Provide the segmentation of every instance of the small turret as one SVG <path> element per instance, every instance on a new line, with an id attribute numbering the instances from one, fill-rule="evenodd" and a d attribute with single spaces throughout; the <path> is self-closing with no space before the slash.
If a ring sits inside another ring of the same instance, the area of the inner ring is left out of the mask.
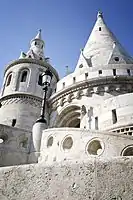
<path id="1" fill-rule="evenodd" d="M 26 55 L 23 51 L 22 53 L 21 51 L 19 59 L 22 59 L 26 57 Z"/>
<path id="2" fill-rule="evenodd" d="M 5 71 L 3 84 L 0 101 L 2 106 L 1 105 L 0 118 L 0 123 L 11 126 L 27 130 L 31 130 L 34 123 L 38 117 L 40 112 L 43 93 L 42 86 L 42 74 L 47 70 L 45 69 L 50 69 L 53 75 L 51 86 L 47 95 L 49 97 L 55 90 L 58 77 L 56 70 L 44 59 L 43 51 L 44 43 L 41 36 L 41 31 L 40 29 L 35 38 L 31 40 L 31 45 L 30 50 L 26 53 L 22 52 L 18 60 L 13 61 L 7 65 Z M 48 113 L 46 110 L 46 116 Z M 46 109 L 47 111 L 47 104 Z M 8 112 L 8 116 L 7 113 L 5 113 Z M 15 121 L 15 125 L 14 124 Z"/>
<path id="3" fill-rule="evenodd" d="M 33 58 L 41 60 L 45 59 L 44 58 L 44 53 L 43 48 L 44 50 L 44 45 L 45 45 L 43 40 L 42 39 L 41 33 L 41 29 L 40 29 L 37 34 L 35 38 L 31 40 L 30 45 L 31 45 L 30 49 L 27 54 L 27 56 Z"/>

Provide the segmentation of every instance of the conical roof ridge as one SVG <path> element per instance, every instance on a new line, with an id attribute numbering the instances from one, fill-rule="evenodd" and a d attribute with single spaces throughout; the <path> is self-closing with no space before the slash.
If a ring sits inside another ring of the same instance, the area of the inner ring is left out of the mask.
<path id="1" fill-rule="evenodd" d="M 87 42 L 84 48 L 82 54 L 81 52 L 76 68 L 77 70 L 81 65 L 86 66 L 87 64 L 86 60 L 91 60 L 91 66 L 88 67 L 96 67 L 100 65 L 105 65 L 109 64 L 109 58 L 110 60 L 112 53 L 113 55 L 114 47 L 114 43 L 116 46 L 117 52 L 120 58 L 121 57 L 124 59 L 118 59 L 126 63 L 133 63 L 132 57 L 128 55 L 128 54 L 119 42 L 115 36 L 111 31 L 106 24 L 104 20 L 103 15 L 101 12 L 98 12 L 97 17 L 97 19 L 91 33 Z M 115 52 L 115 56 L 117 56 L 116 51 Z M 116 63 L 115 59 L 114 62 L 115 63 Z"/>

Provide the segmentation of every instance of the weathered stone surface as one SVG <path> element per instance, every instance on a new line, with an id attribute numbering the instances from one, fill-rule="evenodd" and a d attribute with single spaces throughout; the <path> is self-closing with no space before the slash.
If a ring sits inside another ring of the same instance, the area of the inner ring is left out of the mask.
<path id="1" fill-rule="evenodd" d="M 22 199 L 29 200 L 29 199 L 36 200 L 68 200 L 66 199 L 73 200 L 89 200 L 87 199 L 94 200 L 133 200 L 133 187 L 132 183 L 133 175 L 133 158 L 123 157 L 124 158 L 119 158 L 108 160 L 96 158 L 92 158 L 91 160 L 84 162 L 76 162 L 78 161 L 60 163 L 52 165 L 45 165 L 37 164 L 27 165 L 12 167 L 0 168 L 0 200 L 24 200 Z"/>

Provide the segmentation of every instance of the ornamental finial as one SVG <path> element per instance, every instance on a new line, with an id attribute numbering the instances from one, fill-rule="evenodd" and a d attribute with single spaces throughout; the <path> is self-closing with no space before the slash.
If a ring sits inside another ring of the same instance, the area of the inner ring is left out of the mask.
<path id="1" fill-rule="evenodd" d="M 101 17 L 102 19 L 103 17 L 103 13 L 100 11 L 98 11 L 97 18 Z"/>

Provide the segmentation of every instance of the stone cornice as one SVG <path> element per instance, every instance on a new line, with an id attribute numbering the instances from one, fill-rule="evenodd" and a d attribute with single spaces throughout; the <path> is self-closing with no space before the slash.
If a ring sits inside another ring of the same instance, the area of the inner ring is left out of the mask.
<path id="1" fill-rule="evenodd" d="M 40 66 L 49 68 L 54 75 L 56 76 L 58 82 L 59 78 L 59 76 L 55 69 L 48 63 L 41 60 L 38 60 L 30 58 L 23 58 L 25 59 L 21 59 L 15 60 L 8 64 L 5 69 L 4 76 L 6 72 L 10 67 L 11 67 L 18 64 L 25 63 L 30 63 L 40 65 Z"/>
<path id="2" fill-rule="evenodd" d="M 69 94 L 80 90 L 83 89 L 91 87 L 95 87 L 108 84 L 125 84 L 132 83 L 133 85 L 133 77 L 122 76 L 118 76 L 114 77 L 110 76 L 112 77 L 101 77 L 94 79 L 81 81 L 81 82 L 74 83 L 74 84 L 68 87 L 67 87 L 56 93 L 49 98 L 49 102 L 50 104 L 53 103 L 63 97 L 64 97 Z"/>
<path id="3" fill-rule="evenodd" d="M 22 104 L 26 104 L 33 107 L 38 108 L 40 109 L 41 107 L 42 102 L 41 98 L 36 97 L 36 96 L 25 94 L 17 94 L 13 95 L 8 95 L 0 99 L 0 101 L 2 105 L 2 107 L 9 104 L 15 104 L 13 103 L 18 104 L 16 103 Z"/>
<path id="4" fill-rule="evenodd" d="M 32 95 L 27 93 L 28 94 L 24 93 L 13 93 L 15 94 L 11 94 L 4 96 L 3 95 L 0 99 L 0 103 L 1 102 L 8 99 L 15 98 L 29 98 L 34 99 L 40 102 L 42 102 L 42 98 Z"/>

